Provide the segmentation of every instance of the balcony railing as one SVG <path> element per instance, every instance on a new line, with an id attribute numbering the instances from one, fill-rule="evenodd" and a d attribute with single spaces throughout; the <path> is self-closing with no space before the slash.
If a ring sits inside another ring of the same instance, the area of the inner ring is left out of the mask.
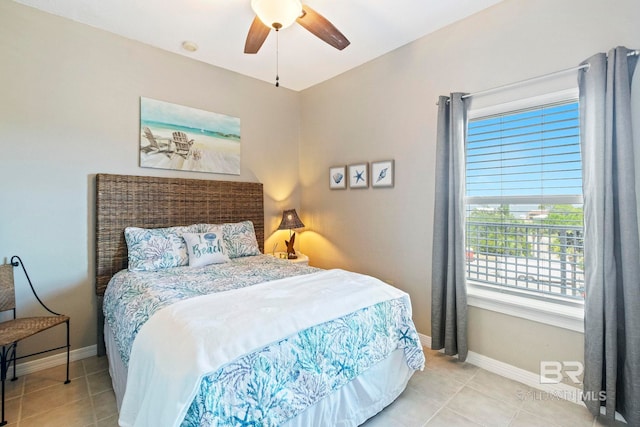
<path id="1" fill-rule="evenodd" d="M 584 299 L 584 279 L 582 227 L 562 225 L 551 225 L 527 223 L 508 224 L 467 220 L 466 224 L 467 258 L 466 268 L 467 280 L 472 283 L 496 286 L 506 290 L 521 291 L 547 297 L 552 296 L 580 300 Z"/>

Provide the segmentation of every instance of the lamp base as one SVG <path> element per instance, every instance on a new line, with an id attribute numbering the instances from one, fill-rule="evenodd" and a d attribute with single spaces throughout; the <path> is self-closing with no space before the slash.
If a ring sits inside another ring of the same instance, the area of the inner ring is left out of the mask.
<path id="1" fill-rule="evenodd" d="M 286 246 L 287 250 L 287 258 L 290 259 L 297 259 L 297 256 L 295 252 L 294 245 L 296 234 L 290 231 L 290 237 L 289 241 L 285 241 Z"/>

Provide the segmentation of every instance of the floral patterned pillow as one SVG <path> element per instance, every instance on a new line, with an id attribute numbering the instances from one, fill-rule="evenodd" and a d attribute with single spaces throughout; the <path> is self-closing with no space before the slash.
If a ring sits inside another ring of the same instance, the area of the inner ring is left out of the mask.
<path id="1" fill-rule="evenodd" d="M 128 249 L 128 267 L 129 271 L 154 271 L 168 268 L 188 265 L 188 257 L 186 244 L 182 236 L 184 233 L 190 231 L 188 227 L 181 226 L 165 228 L 147 229 L 135 227 L 126 227 L 124 233 Z"/>
<path id="2" fill-rule="evenodd" d="M 223 239 L 223 234 L 221 228 L 214 230 L 204 233 L 184 233 L 183 237 L 186 243 L 189 259 L 189 267 L 198 267 L 213 264 L 226 263 L 229 259 L 225 252 L 225 247 Z"/>
<path id="3" fill-rule="evenodd" d="M 260 255 L 261 253 L 258 244 L 253 224 L 250 220 L 236 223 L 226 223 L 222 225 L 223 238 L 227 255 L 232 259 L 247 256 Z M 201 233 L 216 229 L 221 225 L 207 224 L 197 224 L 190 227 L 192 232 L 196 232 Z"/>

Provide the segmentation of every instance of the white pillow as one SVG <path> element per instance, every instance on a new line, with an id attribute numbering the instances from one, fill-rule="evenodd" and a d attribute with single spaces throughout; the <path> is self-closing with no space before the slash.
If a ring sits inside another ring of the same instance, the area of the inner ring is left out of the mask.
<path id="1" fill-rule="evenodd" d="M 194 267 L 198 267 L 213 264 L 225 263 L 230 260 L 227 254 L 221 229 L 215 229 L 204 233 L 184 233 L 183 237 L 186 243 L 189 260 L 189 266 Z"/>
<path id="2" fill-rule="evenodd" d="M 247 220 L 235 223 L 213 224 L 196 224 L 189 227 L 189 231 L 200 233 L 221 229 L 223 235 L 225 252 L 231 259 L 240 257 L 257 255 L 261 254 L 255 233 L 255 230 L 252 222 Z"/>

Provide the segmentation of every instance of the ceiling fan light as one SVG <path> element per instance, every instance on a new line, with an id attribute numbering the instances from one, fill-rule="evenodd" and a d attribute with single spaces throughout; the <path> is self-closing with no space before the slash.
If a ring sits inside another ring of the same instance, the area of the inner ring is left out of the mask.
<path id="1" fill-rule="evenodd" d="M 302 12 L 302 3 L 298 0 L 251 0 L 251 7 L 262 22 L 268 27 L 278 29 L 287 27 L 294 23 L 297 18 L 301 16 Z"/>

